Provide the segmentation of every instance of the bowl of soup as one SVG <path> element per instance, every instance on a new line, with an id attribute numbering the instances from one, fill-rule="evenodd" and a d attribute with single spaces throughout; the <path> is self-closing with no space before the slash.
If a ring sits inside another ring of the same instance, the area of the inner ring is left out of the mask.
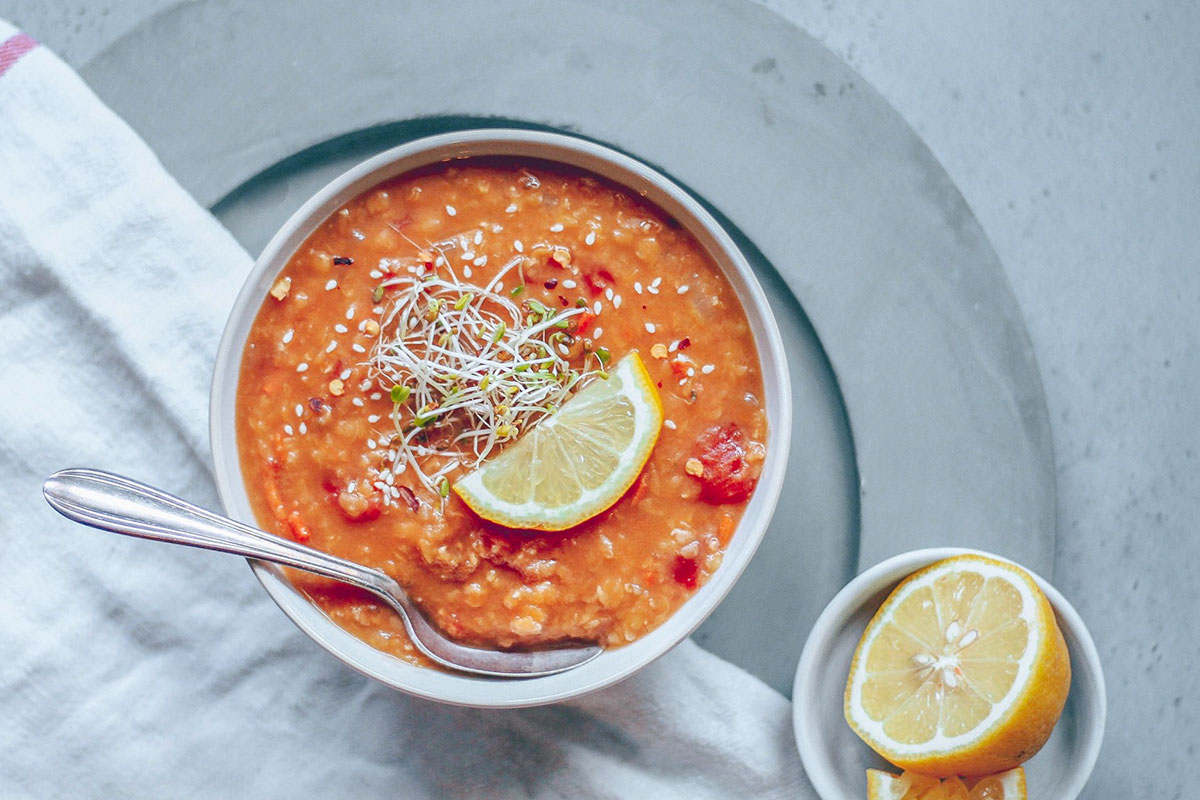
<path id="1" fill-rule="evenodd" d="M 399 618 L 369 595 L 352 587 L 251 561 L 267 592 L 302 630 L 346 664 L 401 691 L 459 705 L 516 707 L 559 701 L 610 685 L 651 662 L 691 633 L 724 598 L 756 551 L 782 488 L 792 419 L 786 361 L 776 321 L 746 259 L 712 216 L 685 190 L 641 161 L 575 136 L 526 130 L 477 130 L 428 137 L 381 153 L 332 181 L 299 209 L 262 251 L 235 303 L 218 350 L 211 401 L 211 436 L 219 494 L 228 514 L 273 533 L 388 572 L 402 584 L 432 622 L 455 639 L 480 647 L 527 648 L 569 639 L 597 641 L 606 649 L 596 660 L 563 674 L 525 680 L 468 676 L 435 666 L 412 645 Z M 576 393 L 632 353 L 639 358 L 662 406 L 661 430 L 635 482 L 604 511 L 564 530 L 511 529 L 474 513 L 450 487 L 547 420 Z"/>

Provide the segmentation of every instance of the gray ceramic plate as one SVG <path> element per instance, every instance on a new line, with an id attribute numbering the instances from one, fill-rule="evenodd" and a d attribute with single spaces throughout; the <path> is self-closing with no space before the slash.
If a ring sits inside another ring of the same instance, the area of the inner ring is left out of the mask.
<path id="1" fill-rule="evenodd" d="M 945 173 L 901 118 L 851 70 L 796 28 L 757 4 L 735 0 L 664 2 L 561 0 L 437 3 L 357 2 L 351 14 L 339 4 L 202 0 L 180 4 L 131 32 L 81 70 L 94 89 L 147 140 L 186 188 L 216 211 L 255 254 L 288 216 L 325 181 L 352 163 L 421 134 L 505 120 L 570 130 L 610 143 L 658 167 L 710 203 L 748 254 L 770 299 L 789 349 L 796 423 L 783 501 L 757 555 L 734 590 L 695 638 L 787 693 L 804 637 L 826 602 L 864 564 L 923 545 L 953 544 L 997 551 L 1050 575 L 1054 532 L 1054 472 L 1044 401 L 1029 343 L 995 253 Z"/>

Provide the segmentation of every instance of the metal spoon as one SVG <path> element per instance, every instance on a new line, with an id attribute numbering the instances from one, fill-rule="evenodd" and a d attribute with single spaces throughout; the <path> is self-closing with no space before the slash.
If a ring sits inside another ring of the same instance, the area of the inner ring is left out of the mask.
<path id="1" fill-rule="evenodd" d="M 186 502 L 174 496 L 125 477 L 94 469 L 67 469 L 52 474 L 43 484 L 44 497 L 56 511 L 77 522 L 115 533 L 225 552 L 296 568 L 363 588 L 389 604 L 401 617 L 414 645 L 438 664 L 467 673 L 495 677 L 538 677 L 562 672 L 589 662 L 603 651 L 596 643 L 569 642 L 552 645 L 545 649 L 512 651 L 482 649 L 455 643 L 431 624 L 394 579 L 382 572 L 273 535 Z"/>

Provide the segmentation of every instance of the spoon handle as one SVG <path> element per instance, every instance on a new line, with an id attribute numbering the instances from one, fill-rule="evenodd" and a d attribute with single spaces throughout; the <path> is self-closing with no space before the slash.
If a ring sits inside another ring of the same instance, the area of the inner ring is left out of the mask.
<path id="1" fill-rule="evenodd" d="M 147 485 L 115 474 L 93 469 L 72 468 L 53 473 L 43 484 L 44 497 L 53 508 L 68 518 L 89 526 L 121 534 L 229 553 L 292 567 L 351 584 L 378 593 L 390 579 L 382 572 L 276 536 L 199 507 Z"/>

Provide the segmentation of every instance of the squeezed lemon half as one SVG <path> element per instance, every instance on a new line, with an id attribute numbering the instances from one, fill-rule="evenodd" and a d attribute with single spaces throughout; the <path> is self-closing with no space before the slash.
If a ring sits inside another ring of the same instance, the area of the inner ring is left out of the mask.
<path id="1" fill-rule="evenodd" d="M 570 398 L 556 413 L 538 423 L 516 443 L 454 484 L 454 492 L 481 517 L 508 527 L 554 531 L 568 529 L 608 509 L 631 487 L 648 459 L 659 436 L 664 413 L 657 390 L 636 350 L 623 358 L 609 371 L 607 379 L 596 379 Z"/>
<path id="2" fill-rule="evenodd" d="M 866 628 L 853 660 L 844 698 L 844 713 L 849 724 L 864 741 L 887 760 L 907 770 L 933 776 L 988 775 L 1016 767 L 1036 753 L 1049 737 L 1065 703 L 1070 681 L 1069 655 L 1051 606 L 1031 576 L 1017 565 L 969 553 L 943 560 L 911 575 L 893 591 Z"/>

